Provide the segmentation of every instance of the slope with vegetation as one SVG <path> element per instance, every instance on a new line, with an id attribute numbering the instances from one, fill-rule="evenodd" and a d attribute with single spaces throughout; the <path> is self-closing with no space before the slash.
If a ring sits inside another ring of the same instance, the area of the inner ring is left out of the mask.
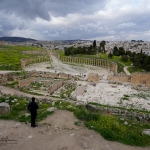
<path id="1" fill-rule="evenodd" d="M 30 58 L 37 57 L 37 55 L 27 54 L 23 53 L 23 51 L 41 51 L 41 48 L 30 46 L 10 46 L 0 45 L 0 70 L 21 70 L 21 59 L 26 58 Z M 43 49 L 42 51 L 44 51 Z"/>
<path id="2" fill-rule="evenodd" d="M 132 119 L 127 119 L 123 120 L 118 117 L 108 114 L 100 112 L 91 112 L 90 110 L 86 109 L 84 105 L 77 105 L 72 103 L 59 100 L 54 102 L 49 103 L 43 102 L 44 103 L 38 102 L 39 104 L 39 108 L 37 118 L 37 122 L 39 122 L 45 118 L 53 113 L 53 112 L 49 111 L 49 107 L 54 107 L 61 110 L 67 110 L 73 112 L 74 114 L 80 121 L 76 122 L 73 123 L 80 126 L 80 122 L 84 122 L 85 126 L 89 128 L 90 129 L 94 130 L 101 134 L 105 139 L 112 141 L 117 141 L 128 145 L 132 145 L 145 147 L 150 145 L 150 136 L 141 133 L 145 129 L 150 128 L 150 124 L 148 123 L 142 123 L 135 120 L 131 118 Z M 28 110 L 27 109 L 27 104 L 29 103 L 29 99 L 27 97 L 26 99 L 21 97 L 10 96 L 4 95 L 4 96 L 0 98 L 0 102 L 4 102 L 7 98 L 8 99 L 10 106 L 10 114 L 0 115 L 0 119 L 14 120 L 22 122 L 30 122 L 30 115 Z M 129 123 L 128 125 L 124 123 L 125 121 Z"/>

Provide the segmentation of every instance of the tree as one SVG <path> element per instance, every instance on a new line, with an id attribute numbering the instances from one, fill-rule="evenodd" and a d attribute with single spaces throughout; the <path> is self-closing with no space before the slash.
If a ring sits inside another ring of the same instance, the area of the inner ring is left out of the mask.
<path id="1" fill-rule="evenodd" d="M 113 55 L 118 56 L 119 56 L 119 51 L 117 47 L 115 46 L 113 50 Z"/>
<path id="2" fill-rule="evenodd" d="M 125 53 L 125 51 L 123 47 L 119 47 L 119 56 L 122 55 L 126 54 Z"/>
<path id="3" fill-rule="evenodd" d="M 131 51 L 126 51 L 126 53 L 125 54 L 131 57 Z"/>
<path id="4" fill-rule="evenodd" d="M 103 49 L 101 50 L 105 53 L 106 52 L 105 49 L 106 42 L 104 40 L 100 42 L 100 50 Z"/>
<path id="5" fill-rule="evenodd" d="M 113 58 L 113 54 L 110 52 L 108 55 L 108 57 L 112 59 Z"/>
<path id="6" fill-rule="evenodd" d="M 94 40 L 93 44 L 93 48 L 96 48 L 96 40 Z"/>
<path id="7" fill-rule="evenodd" d="M 122 55 L 121 57 L 121 61 L 122 60 L 126 62 L 128 61 L 128 56 L 126 55 Z"/>

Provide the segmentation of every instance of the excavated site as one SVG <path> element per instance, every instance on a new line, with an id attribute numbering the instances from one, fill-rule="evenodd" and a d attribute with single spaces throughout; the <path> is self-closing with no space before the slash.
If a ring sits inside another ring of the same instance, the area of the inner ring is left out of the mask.
<path id="1" fill-rule="evenodd" d="M 108 68 L 88 65 L 86 64 L 64 63 L 52 55 L 52 62 L 46 62 L 36 63 L 25 66 L 24 71 L 22 72 L 15 72 L 11 73 L 7 72 L 0 72 L 0 94 L 3 95 L 5 94 L 10 95 L 17 95 L 26 97 L 30 97 L 34 95 L 38 100 L 51 100 L 60 99 L 64 101 L 69 101 L 78 104 L 78 103 L 86 105 L 89 110 L 96 111 L 101 111 L 118 116 L 124 116 L 136 118 L 138 121 L 145 122 L 143 121 L 150 122 L 150 115 L 148 112 L 150 112 L 150 74 L 144 74 L 140 73 L 128 75 L 124 74 L 120 74 L 116 75 L 113 71 Z M 70 119 L 77 120 L 72 116 L 65 112 L 58 111 L 54 115 L 57 119 L 52 118 L 53 116 L 47 118 L 43 123 L 52 123 L 51 128 L 45 128 L 45 126 L 42 126 L 30 132 L 29 125 L 25 127 L 25 126 L 25 124 L 20 123 L 17 127 L 13 127 L 18 123 L 12 122 L 4 128 L 4 124 L 7 124 L 7 121 L 0 120 L 0 129 L 7 130 L 11 129 L 9 132 L 12 138 L 16 138 L 22 144 L 15 147 L 13 149 L 26 149 L 27 147 L 26 142 L 32 147 L 38 149 L 42 149 L 33 144 L 38 139 L 42 144 L 42 139 L 39 137 L 42 136 L 45 140 L 50 138 L 50 143 L 52 140 L 52 145 L 48 147 L 48 142 L 44 141 L 45 145 L 45 149 L 68 150 L 78 150 L 82 149 L 97 150 L 107 149 L 109 150 L 132 149 L 130 150 L 139 149 L 143 149 L 141 148 L 133 147 L 116 144 L 112 142 L 106 142 L 101 136 L 96 133 L 89 131 L 83 126 L 77 128 L 69 122 L 70 126 L 66 126 L 61 119 L 65 116 L 66 122 Z M 70 139 L 70 144 L 67 144 L 64 139 L 64 135 L 67 141 L 70 137 L 75 139 Z M 5 131 L 0 131 L 0 135 L 7 135 Z M 6 88 L 4 85 L 8 85 L 13 87 L 13 89 Z M 95 141 L 93 141 L 93 146 L 89 141 L 95 137 Z M 78 142 L 80 138 L 79 133 L 81 129 L 81 133 L 82 140 Z M 5 150 L 12 147 L 8 146 L 1 148 Z M 138 110 L 142 111 L 148 111 L 145 113 L 139 113 Z M 97 108 L 93 103 L 100 104 Z M 26 128 L 27 133 L 23 133 L 24 128 Z M 98 139 L 101 139 L 101 143 L 98 144 Z M 14 130 L 17 130 L 18 136 L 16 134 Z M 59 122 L 55 121 L 59 118 L 60 120 Z M 59 144 L 59 139 L 63 141 Z M 25 144 L 24 148 L 20 147 Z M 73 130 L 69 129 L 73 126 Z M 127 109 L 122 111 L 122 108 Z M 133 110 L 128 112 L 128 109 Z M 73 146 L 75 142 L 76 147 Z M 85 135 L 85 134 L 87 134 L 87 139 Z M 44 133 L 45 137 L 43 137 Z"/>

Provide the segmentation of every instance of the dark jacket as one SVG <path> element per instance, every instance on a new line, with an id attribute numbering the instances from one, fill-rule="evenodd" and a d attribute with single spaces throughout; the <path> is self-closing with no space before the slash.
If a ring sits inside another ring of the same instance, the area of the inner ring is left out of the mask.
<path id="1" fill-rule="evenodd" d="M 39 109 L 39 108 L 36 102 L 33 101 L 28 104 L 28 109 L 30 112 L 31 113 L 37 113 L 37 109 Z"/>

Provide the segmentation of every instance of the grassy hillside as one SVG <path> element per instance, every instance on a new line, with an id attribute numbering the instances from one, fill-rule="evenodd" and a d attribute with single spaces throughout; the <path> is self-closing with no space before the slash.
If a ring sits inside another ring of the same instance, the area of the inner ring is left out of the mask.
<path id="1" fill-rule="evenodd" d="M 150 124 L 147 122 L 140 122 L 133 118 L 127 118 L 119 117 L 104 113 L 100 112 L 95 113 L 88 110 L 82 105 L 78 105 L 71 103 L 59 100 L 58 101 L 54 101 L 51 103 L 41 103 L 37 100 L 39 107 L 37 118 L 36 122 L 39 122 L 44 119 L 48 116 L 56 112 L 49 112 L 47 108 L 54 107 L 61 110 L 67 110 L 73 112 L 74 114 L 79 120 L 74 122 L 75 125 L 79 126 L 83 124 L 90 129 L 94 130 L 101 134 L 104 138 L 110 141 L 115 141 L 129 145 L 145 147 L 150 145 L 150 136 L 146 135 L 147 134 L 142 134 L 143 130 L 148 129 L 150 128 Z M 13 96 L 9 96 L 10 111 L 11 113 L 10 114 L 6 114 L 0 115 L 0 119 L 14 120 L 22 122 L 30 122 L 30 115 L 28 109 L 27 111 L 27 106 L 30 100 L 30 99 L 26 98 Z M 4 95 L 6 96 L 0 97 L 0 102 L 5 102 L 7 96 L 8 99 L 8 95 Z M 125 124 L 126 121 L 129 124 Z M 99 105 L 97 104 L 95 103 L 95 105 Z M 104 108 L 106 107 L 101 107 Z"/>
<path id="2" fill-rule="evenodd" d="M 24 54 L 23 51 L 45 51 L 41 49 L 41 48 L 29 46 L 8 46 L 0 45 L 0 70 L 20 70 L 21 68 L 21 59 L 26 58 L 36 57 L 36 55 L 28 54 Z"/>

